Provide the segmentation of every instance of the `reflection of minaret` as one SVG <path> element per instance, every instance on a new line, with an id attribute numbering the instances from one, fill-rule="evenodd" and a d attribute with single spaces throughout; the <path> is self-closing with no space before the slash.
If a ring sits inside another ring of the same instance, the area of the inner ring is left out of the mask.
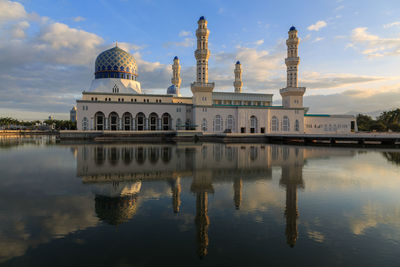
<path id="1" fill-rule="evenodd" d="M 285 211 L 286 223 L 286 234 L 287 244 L 293 247 L 296 243 L 298 235 L 298 231 L 297 220 L 299 215 L 298 211 L 297 196 L 297 188 L 299 187 L 304 188 L 304 183 L 302 177 L 302 165 L 294 164 L 295 165 L 282 166 L 282 176 L 279 184 L 286 186 L 286 207 Z"/>
<path id="2" fill-rule="evenodd" d="M 234 201 L 235 207 L 238 211 L 240 208 L 240 207 L 242 199 L 242 179 L 240 178 L 235 178 L 233 188 L 234 186 Z"/>
<path id="3" fill-rule="evenodd" d="M 172 193 L 173 209 L 174 213 L 179 213 L 181 201 L 180 198 L 181 188 L 180 179 L 178 176 L 178 178 L 171 180 L 170 181 L 171 189 Z"/>
<path id="4" fill-rule="evenodd" d="M 209 242 L 208 237 L 208 228 L 210 223 L 208 215 L 208 193 L 213 193 L 214 191 L 211 182 L 211 173 L 202 173 L 204 172 L 194 174 L 193 183 L 192 181 L 191 190 L 192 192 L 196 193 L 196 215 L 195 219 L 196 227 L 196 231 L 198 247 L 198 254 L 200 258 L 205 257 L 208 253 L 208 246 Z"/>

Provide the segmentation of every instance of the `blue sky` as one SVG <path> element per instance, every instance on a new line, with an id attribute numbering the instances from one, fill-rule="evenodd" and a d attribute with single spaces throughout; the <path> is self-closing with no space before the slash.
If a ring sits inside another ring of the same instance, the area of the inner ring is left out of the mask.
<path id="1" fill-rule="evenodd" d="M 34 0 L 10 1 L 0 0 L 0 76 L 4 82 L 0 86 L 0 116 L 11 116 L 26 119 L 42 119 L 53 113 L 57 118 L 67 118 L 69 110 L 82 91 L 88 88 L 93 77 L 94 61 L 98 53 L 110 47 L 117 40 L 121 47 L 134 54 L 139 66 L 139 80 L 145 93 L 164 93 L 170 84 L 172 58 L 176 55 L 180 58 L 182 66 L 182 93 L 190 96 L 189 84 L 195 79 L 194 67 L 195 33 L 198 18 L 203 15 L 207 18 L 210 31 L 210 80 L 217 82 L 215 91 L 233 91 L 233 65 L 236 60 L 242 61 L 244 85 L 245 92 L 274 93 L 275 105 L 280 103 L 279 89 L 285 86 L 285 41 L 289 27 L 294 24 L 300 32 L 300 86 L 306 86 L 305 105 L 311 107 L 310 112 L 321 113 L 373 112 L 400 106 L 400 1 L 352 1 L 348 0 L 314 1 L 141 1 L 116 0 L 112 1 Z"/>

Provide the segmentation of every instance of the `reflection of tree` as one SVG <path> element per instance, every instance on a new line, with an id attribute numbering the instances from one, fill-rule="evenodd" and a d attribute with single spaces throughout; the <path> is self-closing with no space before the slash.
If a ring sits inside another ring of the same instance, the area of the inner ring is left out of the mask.
<path id="1" fill-rule="evenodd" d="M 383 155 L 388 161 L 394 163 L 392 164 L 400 165 L 400 153 L 398 152 L 384 152 L 382 153 Z"/>

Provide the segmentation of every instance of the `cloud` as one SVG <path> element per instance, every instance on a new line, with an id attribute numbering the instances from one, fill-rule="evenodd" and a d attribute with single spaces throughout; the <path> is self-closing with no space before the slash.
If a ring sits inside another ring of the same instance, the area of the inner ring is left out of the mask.
<path id="1" fill-rule="evenodd" d="M 263 44 L 264 43 L 264 39 L 259 39 L 261 40 L 256 41 L 254 44 L 258 46 Z"/>
<path id="2" fill-rule="evenodd" d="M 327 25 L 328 24 L 324 21 L 318 21 L 314 24 L 310 25 L 307 29 L 311 31 L 318 31 L 322 28 L 326 27 Z"/>
<path id="3" fill-rule="evenodd" d="M 313 43 L 318 42 L 324 40 L 324 38 L 322 37 L 318 37 L 316 38 L 312 41 Z"/>
<path id="4" fill-rule="evenodd" d="M 341 93 L 338 93 L 326 95 L 308 95 L 304 97 L 304 105 L 310 107 L 310 113 L 324 113 L 343 114 L 351 111 L 362 112 L 366 112 L 374 110 L 388 110 L 400 106 L 400 83 L 385 86 L 355 89 L 349 89 Z"/>
<path id="5" fill-rule="evenodd" d="M 337 7 L 336 6 L 335 11 L 338 11 L 344 8 L 344 5 L 341 5 Z"/>
<path id="6" fill-rule="evenodd" d="M 235 51 L 231 52 L 221 52 L 214 55 L 215 65 L 210 71 L 210 80 L 213 80 L 217 82 L 217 90 L 232 89 L 234 63 L 238 60 L 242 63 L 244 88 L 251 88 L 252 91 L 272 89 L 277 86 L 283 86 L 283 84 L 279 84 L 281 75 L 284 75 L 284 68 L 285 47 L 283 39 L 276 44 L 276 46 L 269 50 L 245 47 L 241 46 L 236 47 Z M 279 82 L 275 84 L 277 78 L 278 77 Z"/>
<path id="7" fill-rule="evenodd" d="M 0 0 L 0 23 L 22 19 L 26 18 L 28 15 L 26 11 L 25 10 L 23 5 L 17 2 L 6 1 L 2 0 L 1 2 Z"/>
<path id="8" fill-rule="evenodd" d="M 189 47 L 194 46 L 194 39 L 190 37 L 186 37 L 188 38 L 184 38 L 184 40 L 180 42 L 167 42 L 162 45 L 164 46 L 162 47 L 167 48 L 171 46 L 184 47 Z"/>
<path id="9" fill-rule="evenodd" d="M 81 22 L 87 20 L 83 17 L 79 16 L 75 17 L 73 19 L 74 22 Z"/>
<path id="10" fill-rule="evenodd" d="M 189 31 L 186 31 L 182 30 L 181 32 L 180 30 L 179 37 L 183 37 L 192 35 L 193 34 Z"/>
<path id="11" fill-rule="evenodd" d="M 396 26 L 400 26 L 400 21 L 395 21 L 397 22 L 393 22 L 388 24 L 383 25 L 384 28 L 387 29 L 385 28 L 390 28 Z"/>
<path id="12" fill-rule="evenodd" d="M 384 77 L 376 76 L 357 75 L 353 74 L 331 73 L 307 72 L 304 72 L 303 76 L 300 79 L 300 83 L 305 86 L 312 89 L 325 89 L 327 88 L 334 89 L 352 86 L 358 84 L 371 82 L 382 81 L 386 79 Z"/>
<path id="13" fill-rule="evenodd" d="M 0 31 L 2 35 L 0 42 L 1 55 L 0 60 L 0 78 L 2 79 L 0 104 L 2 117 L 6 114 L 23 119 L 44 119 L 50 114 L 56 114 L 59 119 L 68 119 L 68 113 L 75 101 L 90 84 L 93 74 L 95 57 L 102 51 L 108 48 L 112 45 L 105 44 L 103 38 L 93 33 L 71 27 L 66 24 L 55 22 L 45 17 L 27 13 L 20 3 L 0 1 Z M 142 86 L 149 89 L 167 87 L 170 79 L 170 67 L 156 62 L 148 62 L 142 59 L 139 51 L 145 47 L 129 43 L 119 43 L 120 47 L 135 54 L 139 67 Z"/>
<path id="14" fill-rule="evenodd" d="M 25 30 L 30 27 L 30 26 L 29 22 L 25 21 L 20 21 L 13 26 L 11 30 L 11 34 L 14 39 L 22 39 L 26 37 Z"/>
<path id="15" fill-rule="evenodd" d="M 387 38 L 379 37 L 378 35 L 374 35 L 368 32 L 368 27 L 360 27 L 352 30 L 351 39 L 351 43 L 348 44 L 347 47 L 351 47 L 359 49 L 361 52 L 363 54 L 370 58 L 377 57 L 391 56 L 396 55 L 400 55 L 400 38 Z"/>

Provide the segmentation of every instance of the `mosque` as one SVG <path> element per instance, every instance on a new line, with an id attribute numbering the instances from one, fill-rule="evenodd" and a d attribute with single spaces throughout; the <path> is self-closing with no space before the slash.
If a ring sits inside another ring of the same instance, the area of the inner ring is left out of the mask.
<path id="1" fill-rule="evenodd" d="M 349 133 L 357 130 L 356 120 L 354 116 L 343 115 L 307 114 L 308 108 L 303 106 L 303 98 L 306 88 L 298 86 L 298 68 L 300 60 L 298 53 L 299 40 L 296 29 L 293 25 L 289 30 L 287 42 L 287 57 L 285 61 L 287 68 L 287 86 L 279 90 L 282 97 L 282 106 L 273 105 L 272 94 L 263 94 L 242 92 L 242 66 L 238 60 L 234 66 L 233 92 L 222 92 L 214 91 L 216 84 L 208 81 L 208 61 L 210 54 L 208 47 L 209 31 L 207 27 L 207 20 L 202 16 L 198 21 L 198 27 L 196 31 L 197 41 L 197 48 L 194 54 L 197 62 L 196 73 L 196 79 L 191 85 L 192 97 L 183 97 L 180 93 L 181 80 L 180 75 L 181 68 L 178 57 L 174 57 L 172 67 L 173 73 L 171 81 L 172 85 L 167 88 L 166 94 L 147 94 L 142 90 L 138 77 L 138 67 L 134 57 L 117 46 L 103 52 L 97 57 L 95 64 L 95 75 L 89 90 L 82 93 L 82 99 L 77 100 L 77 129 L 83 131 L 136 131 L 195 130 L 205 133 L 237 133 L 250 134 L 254 133 L 285 134 L 301 133 L 324 134 Z"/>

